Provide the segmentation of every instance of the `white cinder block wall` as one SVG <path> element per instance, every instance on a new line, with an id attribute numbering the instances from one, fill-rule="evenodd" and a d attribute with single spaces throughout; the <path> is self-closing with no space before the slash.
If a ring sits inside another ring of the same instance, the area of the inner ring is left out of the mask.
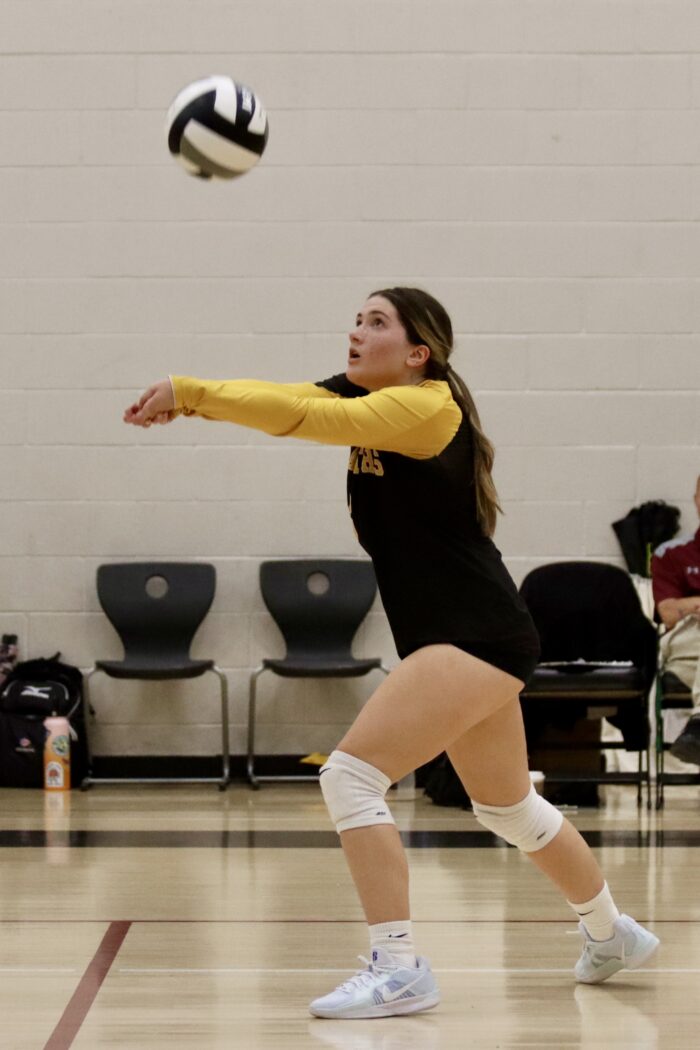
<path id="1" fill-rule="evenodd" d="M 262 656 L 282 649 L 256 589 L 259 560 L 275 556 L 359 555 L 344 505 L 345 453 L 193 420 L 145 433 L 121 425 L 121 410 L 144 385 L 168 372 L 284 380 L 317 379 L 342 369 L 353 314 L 371 288 L 393 282 L 421 284 L 445 300 L 459 335 L 458 366 L 472 387 L 498 451 L 497 478 L 506 512 L 496 537 L 517 580 L 536 564 L 555 559 L 589 558 L 621 563 L 610 523 L 644 500 L 663 498 L 682 506 L 686 529 L 696 521 L 690 498 L 700 459 L 700 5 L 694 0 L 234 0 L 4 0 L 0 8 L 0 446 L 0 628 L 20 634 L 23 657 L 61 652 L 82 667 L 121 650 L 95 599 L 94 572 L 102 560 L 165 558 L 212 560 L 219 579 L 216 602 L 195 643 L 197 655 L 213 655 L 231 676 L 232 750 L 243 751 L 247 674 Z M 163 117 L 172 97 L 188 80 L 225 71 L 256 88 L 270 110 L 270 142 L 260 168 L 234 184 L 206 185 L 187 177 L 169 158 L 164 144 Z M 201 681 L 183 688 L 110 685 L 95 692 L 101 720 L 96 750 L 113 754 L 215 754 L 217 747 L 217 686 Z M 330 748 L 358 708 L 369 683 L 304 684 L 271 680 L 264 691 L 260 750 L 277 754 Z M 358 652 L 396 656 L 379 606 L 360 633 Z"/>

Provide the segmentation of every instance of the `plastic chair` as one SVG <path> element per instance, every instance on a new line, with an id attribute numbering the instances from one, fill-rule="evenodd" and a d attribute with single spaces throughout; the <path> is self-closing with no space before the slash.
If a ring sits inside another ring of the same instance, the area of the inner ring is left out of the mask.
<path id="1" fill-rule="evenodd" d="M 257 684 L 260 675 L 267 670 L 286 678 L 342 678 L 363 676 L 376 669 L 388 674 L 380 658 L 356 659 L 350 651 L 353 637 L 374 601 L 376 590 L 376 581 L 372 565 L 369 561 L 317 560 L 264 561 L 260 567 L 260 587 L 265 604 L 283 634 L 287 650 L 285 658 L 265 658 L 250 676 L 249 701 L 247 774 L 252 787 L 257 787 L 261 781 L 317 781 L 317 775 L 256 775 L 255 770 L 255 727 Z"/>
<path id="2" fill-rule="evenodd" d="M 625 571 L 612 565 L 590 562 L 564 562 L 539 567 L 527 575 L 520 589 L 540 634 L 542 653 L 540 662 L 521 697 L 525 712 L 552 724 L 567 722 L 570 728 L 579 718 L 607 718 L 623 732 L 623 742 L 587 741 L 562 744 L 561 748 L 607 750 L 617 748 L 638 752 L 638 771 L 573 775 L 546 772 L 548 783 L 637 783 L 637 804 L 642 802 L 642 786 L 646 783 L 648 808 L 651 804 L 650 769 L 650 732 L 648 700 L 655 673 L 657 642 L 656 630 L 644 613 L 632 581 Z"/>
<path id="3" fill-rule="evenodd" d="M 222 746 L 222 777 L 122 778 L 95 777 L 92 772 L 92 758 L 88 747 L 88 773 L 82 785 L 85 789 L 95 783 L 174 783 L 205 782 L 218 783 L 221 790 L 225 789 L 229 780 L 228 684 L 226 676 L 212 660 L 192 660 L 189 655 L 192 639 L 211 606 L 215 594 L 216 574 L 214 565 L 199 563 L 149 562 L 100 565 L 97 571 L 97 593 L 102 608 L 119 635 L 124 648 L 124 660 L 98 660 L 86 675 L 84 697 L 86 727 L 91 709 L 88 698 L 88 681 L 98 671 L 117 679 L 166 680 L 196 678 L 210 671 L 219 678 L 221 698 Z"/>
<path id="4" fill-rule="evenodd" d="M 665 771 L 665 753 L 671 746 L 671 742 L 665 739 L 664 714 L 665 710 L 692 710 L 693 706 L 692 690 L 688 687 L 673 673 L 665 671 L 661 665 L 656 682 L 656 809 L 662 808 L 664 804 L 664 786 L 695 785 L 700 784 L 700 771 L 695 772 Z"/>

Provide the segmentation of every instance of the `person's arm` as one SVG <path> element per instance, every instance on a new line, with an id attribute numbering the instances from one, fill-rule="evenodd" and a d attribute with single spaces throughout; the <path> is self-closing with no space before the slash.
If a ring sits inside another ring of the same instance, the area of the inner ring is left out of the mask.
<path id="1" fill-rule="evenodd" d="M 276 436 L 289 436 L 335 445 L 356 445 L 401 453 L 418 458 L 427 458 L 440 453 L 453 438 L 461 422 L 461 411 L 452 398 L 448 385 L 439 382 L 416 386 L 391 387 L 359 397 L 345 398 L 314 384 L 280 384 L 246 380 L 212 381 L 188 377 L 172 376 L 172 393 L 157 383 L 155 400 L 145 397 L 125 415 L 126 421 L 145 426 L 160 414 L 177 412 L 241 424 Z"/>
<path id="2" fill-rule="evenodd" d="M 660 619 L 669 630 L 676 626 L 682 619 L 689 615 L 700 615 L 700 596 L 689 596 L 682 598 L 668 598 L 658 602 L 657 607 Z"/>
<path id="3" fill-rule="evenodd" d="M 651 568 L 653 594 L 659 618 L 667 629 L 672 629 L 686 616 L 700 614 L 700 595 L 689 594 L 682 562 L 675 555 L 673 547 L 662 546 L 652 557 Z"/>

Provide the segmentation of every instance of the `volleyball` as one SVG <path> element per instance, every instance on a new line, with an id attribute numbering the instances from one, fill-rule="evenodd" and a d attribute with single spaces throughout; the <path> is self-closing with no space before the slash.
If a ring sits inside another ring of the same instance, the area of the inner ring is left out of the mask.
<path id="1" fill-rule="evenodd" d="M 169 151 L 190 174 L 206 179 L 232 179 L 250 170 L 260 159 L 267 143 L 268 127 L 266 112 L 259 99 L 247 86 L 234 82 L 229 76 L 215 75 L 192 83 L 179 92 L 168 110 L 166 130 Z"/>

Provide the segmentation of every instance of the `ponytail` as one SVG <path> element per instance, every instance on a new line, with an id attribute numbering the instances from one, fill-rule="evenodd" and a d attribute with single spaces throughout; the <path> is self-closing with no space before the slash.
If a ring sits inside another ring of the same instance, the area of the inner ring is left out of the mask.
<path id="1" fill-rule="evenodd" d="M 485 535 L 491 537 L 495 531 L 498 512 L 503 513 L 500 505 L 496 488 L 492 476 L 492 471 L 495 455 L 494 446 L 483 431 L 479 415 L 471 394 L 465 382 L 458 374 L 448 367 L 445 376 L 454 398 L 471 426 L 474 445 L 474 479 L 478 522 Z"/>

